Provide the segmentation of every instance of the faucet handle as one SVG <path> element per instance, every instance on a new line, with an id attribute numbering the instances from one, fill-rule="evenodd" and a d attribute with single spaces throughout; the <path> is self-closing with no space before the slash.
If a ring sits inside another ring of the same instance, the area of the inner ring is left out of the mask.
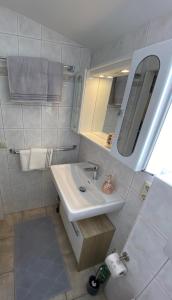
<path id="1" fill-rule="evenodd" d="M 90 161 L 86 161 L 89 163 L 94 166 L 95 166 L 96 169 L 100 168 L 98 167 L 100 166 L 96 163 Z"/>

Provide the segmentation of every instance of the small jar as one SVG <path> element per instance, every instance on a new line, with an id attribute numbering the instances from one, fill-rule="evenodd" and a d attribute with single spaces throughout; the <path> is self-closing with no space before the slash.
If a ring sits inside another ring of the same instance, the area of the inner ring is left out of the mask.
<path id="1" fill-rule="evenodd" d="M 103 189 L 101 189 L 103 193 L 108 194 L 112 194 L 113 190 L 114 192 L 114 187 L 112 181 L 112 175 L 108 175 L 107 178 L 107 180 L 103 183 L 102 188 Z"/>

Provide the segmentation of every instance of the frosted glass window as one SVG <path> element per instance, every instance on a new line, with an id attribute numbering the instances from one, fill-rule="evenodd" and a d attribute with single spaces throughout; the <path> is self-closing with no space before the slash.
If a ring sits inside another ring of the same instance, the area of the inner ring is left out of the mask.
<path id="1" fill-rule="evenodd" d="M 172 185 L 172 103 L 168 112 L 164 123 L 157 141 L 156 143 L 153 151 L 148 164 L 146 170 L 147 171 L 159 177 L 163 180 Z"/>

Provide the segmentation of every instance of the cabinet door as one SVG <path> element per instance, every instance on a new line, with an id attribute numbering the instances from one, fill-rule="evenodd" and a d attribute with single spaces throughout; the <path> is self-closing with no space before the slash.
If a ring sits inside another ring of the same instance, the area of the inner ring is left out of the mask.
<path id="1" fill-rule="evenodd" d="M 60 205 L 60 214 L 62 218 L 65 229 L 71 244 L 73 250 L 76 258 L 77 262 L 79 262 L 82 248 L 83 242 L 83 237 L 76 223 L 70 222 L 69 221 L 66 215 L 62 205 Z"/>
<path id="2" fill-rule="evenodd" d="M 172 64 L 172 53 L 169 51 L 172 46 L 172 40 L 156 44 L 146 48 L 141 49 L 135 52 L 133 56 L 131 68 L 122 104 L 122 108 L 123 114 L 118 123 L 116 132 L 116 136 L 112 148 L 112 154 L 118 159 L 133 169 L 139 171 L 144 169 L 148 161 L 149 157 L 154 145 L 171 101 L 170 93 L 172 81 L 172 74 L 171 70 Z"/>

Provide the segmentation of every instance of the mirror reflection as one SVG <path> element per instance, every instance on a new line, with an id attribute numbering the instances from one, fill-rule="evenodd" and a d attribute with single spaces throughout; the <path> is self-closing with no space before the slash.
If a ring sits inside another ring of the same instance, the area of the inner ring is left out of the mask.
<path id="1" fill-rule="evenodd" d="M 107 107 L 105 118 L 102 130 L 103 132 L 108 133 L 114 132 L 114 131 L 116 127 L 118 116 L 120 115 L 121 109 L 121 104 L 123 99 L 125 88 L 127 81 L 128 76 L 122 76 L 120 77 L 114 77 L 112 81 L 110 93 L 108 102 Z"/>
<path id="2" fill-rule="evenodd" d="M 97 84 L 96 101 L 92 121 L 91 127 L 91 131 L 98 136 L 107 139 L 107 135 L 112 134 L 114 135 L 118 119 L 121 113 L 121 105 L 123 98 L 126 85 L 128 76 L 128 70 L 126 70 L 126 74 L 121 73 L 120 75 L 116 76 L 104 75 L 102 74 L 97 77 L 89 80 L 97 80 Z"/>
<path id="3" fill-rule="evenodd" d="M 82 95 L 82 105 L 80 108 L 80 115 L 78 129 L 81 134 L 94 142 L 99 145 L 105 148 L 111 148 L 112 144 L 113 137 L 115 137 L 116 131 L 116 127 L 119 119 L 121 119 L 121 105 L 122 103 L 126 85 L 128 78 L 131 61 L 129 58 L 125 60 L 120 60 L 114 63 L 99 67 L 91 69 L 86 73 L 86 77 L 84 81 L 84 89 Z M 73 107 L 75 123 L 77 119 L 76 106 L 76 98 L 80 98 L 77 93 L 78 92 L 74 93 L 74 98 Z M 75 126 L 72 126 L 73 131 Z M 79 85 L 75 85 L 76 88 Z M 71 123 L 76 126 L 78 125 Z"/>

